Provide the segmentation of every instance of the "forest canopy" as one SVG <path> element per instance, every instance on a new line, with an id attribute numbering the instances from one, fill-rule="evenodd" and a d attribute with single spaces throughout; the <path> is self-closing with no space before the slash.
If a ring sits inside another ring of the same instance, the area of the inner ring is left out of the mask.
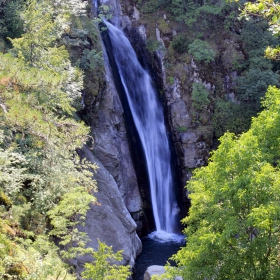
<path id="1" fill-rule="evenodd" d="M 27 1 L 14 0 L 1 2 L 1 34 L 5 39 L 8 35 L 12 47 L 9 54 L 0 53 L 0 244 L 0 279 L 75 279 L 68 267 L 61 259 L 58 253 L 58 248 L 53 242 L 53 236 L 60 237 L 61 241 L 60 254 L 66 259 L 79 253 L 84 249 L 85 235 L 77 231 L 76 225 L 82 221 L 90 204 L 96 202 L 92 194 L 96 189 L 96 184 L 92 177 L 92 173 L 96 167 L 79 159 L 76 152 L 88 139 L 89 130 L 77 116 L 76 111 L 81 101 L 81 92 L 83 85 L 83 73 L 71 64 L 67 50 L 59 41 L 62 35 L 70 26 L 69 17 L 84 13 L 85 3 L 78 1 Z"/>
<path id="2" fill-rule="evenodd" d="M 189 191 L 192 204 L 189 215 L 182 221 L 186 226 L 185 233 L 187 237 L 187 245 L 171 258 L 177 263 L 178 268 L 171 270 L 171 275 L 182 275 L 184 279 L 279 279 L 280 275 L 279 241 L 280 237 L 279 227 L 280 211 L 279 172 L 280 98 L 280 90 L 274 87 L 270 87 L 263 102 L 264 110 L 253 120 L 250 130 L 237 137 L 227 132 L 220 140 L 221 143 L 218 148 L 212 155 L 208 166 L 196 170 L 193 177 L 187 186 Z"/>

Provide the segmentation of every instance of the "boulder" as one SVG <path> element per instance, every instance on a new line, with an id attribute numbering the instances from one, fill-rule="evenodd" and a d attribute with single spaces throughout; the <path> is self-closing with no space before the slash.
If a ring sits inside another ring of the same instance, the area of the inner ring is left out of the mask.
<path id="1" fill-rule="evenodd" d="M 153 266 L 149 266 L 146 271 L 144 275 L 144 276 L 143 280 L 151 280 L 153 275 L 160 275 L 164 273 L 165 271 L 164 266 L 156 265 L 151 265 Z M 177 276 L 173 279 L 176 280 L 182 280 L 184 279 L 180 276 Z"/>
<path id="2" fill-rule="evenodd" d="M 121 264 L 125 265 L 129 264 L 133 268 L 136 257 L 142 251 L 142 244 L 136 232 L 136 224 L 127 209 L 114 179 L 99 161 L 94 156 L 86 145 L 80 153 L 81 157 L 85 158 L 91 162 L 96 164 L 98 167 L 94 175 L 98 188 L 98 192 L 94 193 L 95 197 L 97 198 L 98 204 L 91 205 L 86 216 L 85 226 L 81 227 L 81 230 L 87 233 L 89 239 L 87 246 L 96 250 L 98 247 L 98 239 L 110 246 L 112 246 L 114 251 L 123 250 L 123 260 Z M 76 258 L 72 264 L 76 267 L 78 274 L 82 271 L 85 263 L 92 262 L 93 258 L 89 255 Z"/>
<path id="3" fill-rule="evenodd" d="M 143 280 L 151 280 L 152 276 L 155 275 L 160 275 L 164 273 L 165 271 L 164 266 L 154 265 L 150 266 L 149 266 L 146 271 L 144 275 L 144 276 Z"/>

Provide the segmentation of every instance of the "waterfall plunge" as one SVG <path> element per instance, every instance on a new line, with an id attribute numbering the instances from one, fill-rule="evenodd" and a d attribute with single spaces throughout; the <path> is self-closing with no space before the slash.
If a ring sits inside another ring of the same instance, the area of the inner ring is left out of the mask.
<path id="1" fill-rule="evenodd" d="M 163 109 L 160 105 L 156 97 L 156 93 L 153 87 L 151 79 L 149 75 L 142 67 L 138 61 L 137 57 L 129 41 L 121 30 L 104 20 L 108 28 L 108 32 L 112 45 L 113 53 L 130 108 L 136 128 L 138 132 L 143 148 L 145 156 L 150 186 L 153 211 L 156 227 L 156 232 L 152 233 L 152 236 L 163 240 L 169 240 L 174 238 L 172 233 L 175 233 L 175 219 L 179 211 L 172 189 L 173 183 L 171 168 L 171 159 L 168 140 L 164 123 Z"/>

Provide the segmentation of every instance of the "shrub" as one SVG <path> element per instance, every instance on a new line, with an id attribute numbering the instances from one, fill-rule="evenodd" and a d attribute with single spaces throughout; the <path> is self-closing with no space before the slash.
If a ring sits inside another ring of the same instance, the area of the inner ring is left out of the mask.
<path id="1" fill-rule="evenodd" d="M 208 91 L 202 83 L 194 83 L 192 86 L 192 93 L 191 98 L 193 102 L 193 106 L 198 110 L 202 110 L 205 107 L 210 103 L 210 100 L 208 98 L 209 93 Z"/>
<path id="2" fill-rule="evenodd" d="M 207 63 L 214 60 L 216 53 L 210 46 L 206 41 L 203 41 L 199 39 L 195 39 L 188 47 L 188 53 L 192 55 L 196 61 L 203 61 Z"/>
<path id="3" fill-rule="evenodd" d="M 227 131 L 231 132 L 235 134 L 240 134 L 245 131 L 249 129 L 250 124 L 252 116 L 256 113 L 245 105 L 241 105 L 231 102 L 222 100 L 218 100 L 216 104 L 214 113 L 213 118 L 213 124 L 215 136 L 218 138 L 220 137 Z"/>
<path id="4" fill-rule="evenodd" d="M 173 48 L 175 52 L 179 53 L 183 53 L 186 52 L 187 48 L 187 43 L 188 45 L 187 38 L 181 35 L 177 35 L 179 36 L 176 36 L 172 42 L 172 48 Z"/>

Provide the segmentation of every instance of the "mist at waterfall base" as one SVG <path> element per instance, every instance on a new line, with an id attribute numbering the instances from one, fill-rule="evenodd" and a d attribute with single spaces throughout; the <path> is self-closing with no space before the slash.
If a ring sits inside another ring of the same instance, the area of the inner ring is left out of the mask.
<path id="1" fill-rule="evenodd" d="M 163 109 L 159 101 L 151 79 L 147 71 L 143 69 L 138 60 L 136 54 L 127 38 L 121 29 L 104 20 L 107 27 L 112 49 L 114 59 L 129 108 L 135 126 L 140 140 L 144 156 L 149 181 L 153 214 L 156 227 L 156 231 L 150 235 L 150 238 L 164 240 L 167 242 L 179 238 L 176 233 L 177 229 L 179 208 L 176 201 L 173 188 L 173 182 L 171 166 L 171 157 L 168 139 L 165 127 Z"/>

